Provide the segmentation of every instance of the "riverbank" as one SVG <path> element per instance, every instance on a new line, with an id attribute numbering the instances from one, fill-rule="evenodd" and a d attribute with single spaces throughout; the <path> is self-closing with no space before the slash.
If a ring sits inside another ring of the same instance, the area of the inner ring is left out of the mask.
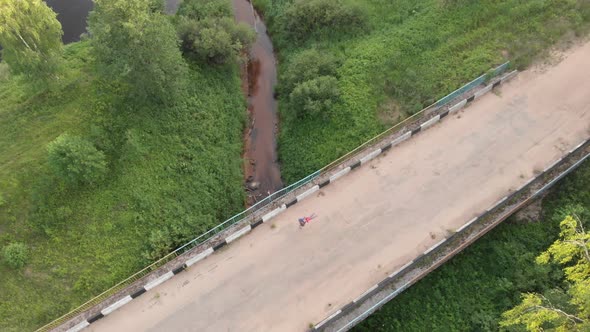
<path id="1" fill-rule="evenodd" d="M 280 94 L 279 98 L 281 126 L 278 145 L 282 176 L 286 183 L 292 183 L 310 174 L 380 132 L 426 106 L 494 66 L 509 60 L 517 67 L 525 66 L 536 56 L 543 53 L 564 35 L 582 35 L 587 32 L 590 19 L 590 5 L 585 1 L 524 2 L 515 0 L 500 2 L 461 2 L 430 0 L 417 2 L 408 0 L 385 3 L 377 0 L 356 1 L 355 6 L 339 11 L 347 1 L 323 0 L 308 1 L 298 9 L 288 1 L 273 1 L 255 0 L 254 4 L 263 10 L 279 55 Z M 333 14 L 356 24 L 359 28 L 351 30 L 350 25 L 329 26 L 330 21 L 319 14 L 310 18 L 323 24 L 289 21 L 309 17 L 298 12 L 321 13 L 320 7 L 329 9 Z M 317 109 L 313 104 L 302 107 L 301 93 L 312 88 L 320 106 L 325 101 L 330 102 L 329 111 L 318 115 L 300 115 L 302 108 Z M 311 52 L 319 54 L 317 63 L 305 63 L 304 59 Z M 296 80 L 315 70 L 316 74 L 304 83 Z M 333 77 L 314 81 L 318 76 Z M 310 29 L 305 33 L 297 32 L 302 28 Z M 295 82 L 288 82 L 291 77 L 296 77 Z M 298 83 L 301 87 L 293 94 Z"/>
<path id="2" fill-rule="evenodd" d="M 22 269 L 12 269 L 0 257 L 0 331 L 31 331 L 58 317 L 146 266 L 149 261 L 145 254 L 156 249 L 168 252 L 173 245 L 170 230 L 191 238 L 208 229 L 242 209 L 244 200 L 241 163 L 242 139 L 241 134 L 245 118 L 237 66 L 208 67 L 191 64 L 188 98 L 173 108 L 143 109 L 139 112 L 129 112 L 127 107 L 119 103 L 113 89 L 96 80 L 92 62 L 92 53 L 87 42 L 78 42 L 66 46 L 63 79 L 52 90 L 33 93 L 24 80 L 10 75 L 5 65 L 0 63 L 0 154 L 0 249 L 13 242 L 24 243 L 28 250 L 27 261 Z M 108 179 L 93 187 L 71 189 L 59 182 L 51 173 L 46 162 L 46 145 L 64 132 L 83 137 L 105 152 L 110 166 Z"/>

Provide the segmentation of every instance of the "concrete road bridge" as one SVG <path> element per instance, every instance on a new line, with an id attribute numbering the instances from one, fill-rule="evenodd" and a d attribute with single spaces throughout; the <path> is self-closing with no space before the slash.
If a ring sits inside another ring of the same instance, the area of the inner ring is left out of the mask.
<path id="1" fill-rule="evenodd" d="M 526 71 L 462 109 L 447 116 L 440 122 L 372 158 L 365 158 L 362 164 L 327 186 L 312 188 L 307 197 L 239 238 L 219 250 L 201 255 L 198 262 L 177 275 L 168 274 L 151 283 L 144 295 L 105 311 L 105 318 L 76 326 L 92 331 L 307 331 L 328 317 L 333 316 L 383 280 L 419 257 L 494 204 L 519 188 L 590 137 L 590 43 L 573 48 L 559 64 Z M 298 224 L 298 218 L 314 213 L 318 216 L 303 228 Z"/>

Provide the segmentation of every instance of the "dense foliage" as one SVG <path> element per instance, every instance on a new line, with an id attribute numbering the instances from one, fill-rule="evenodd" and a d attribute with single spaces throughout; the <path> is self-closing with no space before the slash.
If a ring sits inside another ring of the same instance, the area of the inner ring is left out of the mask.
<path id="1" fill-rule="evenodd" d="M 90 14 L 88 30 L 92 37 L 90 40 L 99 73 L 104 80 L 122 84 L 129 98 L 129 105 L 143 107 L 153 103 L 170 105 L 183 97 L 184 88 L 186 84 L 187 66 L 181 55 L 176 38 L 175 29 L 170 20 L 154 8 L 153 1 L 139 0 L 95 0 L 94 9 Z"/>
<path id="2" fill-rule="evenodd" d="M 24 331 L 33 330 L 65 313 L 132 274 L 185 241 L 202 233 L 243 208 L 244 198 L 241 167 L 242 133 L 246 109 L 240 85 L 238 67 L 232 64 L 212 66 L 182 59 L 173 18 L 161 15 L 161 0 L 128 1 L 99 1 L 91 20 L 93 29 L 87 40 L 65 46 L 61 71 L 49 90 L 30 89 L 31 79 L 10 73 L 6 63 L 0 63 L 0 209 L 0 249 L 17 242 L 27 247 L 26 264 L 17 270 L 11 267 L 3 255 L 0 260 L 0 331 Z M 93 186 L 72 186 L 62 178 L 81 175 L 82 179 L 92 178 Z M 95 171 L 102 168 L 103 162 L 108 166 L 104 177 L 94 177 Z"/>
<path id="3" fill-rule="evenodd" d="M 242 51 L 248 47 L 254 42 L 256 35 L 252 28 L 244 23 L 235 23 L 231 11 L 231 7 L 228 2 L 216 0 L 188 0 L 183 2 L 179 11 L 178 35 L 182 41 L 182 48 L 184 54 L 200 61 L 218 64 L 223 64 L 229 62 L 237 62 Z"/>
<path id="4" fill-rule="evenodd" d="M 324 53 L 315 48 L 311 48 L 296 55 L 281 75 L 280 85 L 276 89 L 281 94 L 285 94 L 289 96 L 290 107 L 294 111 L 292 115 L 302 118 L 306 117 L 321 121 L 329 119 L 333 115 L 334 107 L 340 100 L 340 92 L 336 75 L 339 64 L 339 60 L 334 57 L 329 53 Z"/>
<path id="5" fill-rule="evenodd" d="M 228 0 L 184 1 L 177 18 L 163 17 L 161 0 L 98 0 L 89 21 L 89 40 L 63 48 L 63 66 L 58 66 L 61 33 L 53 14 L 40 7 L 30 12 L 6 6 L 40 5 L 41 1 L 0 0 L 0 38 L 6 63 L 0 64 L 0 246 L 4 249 L 0 271 L 0 331 L 33 330 L 110 287 L 189 238 L 198 235 L 242 208 L 241 139 L 245 107 L 236 66 L 231 63 L 253 36 L 250 30 L 230 24 L 231 10 Z M 590 5 L 584 0 L 475 2 L 467 1 L 312 0 L 253 0 L 264 9 L 280 53 L 282 85 L 280 154 L 285 178 L 290 182 L 320 167 L 385 127 L 383 117 L 401 119 L 508 57 L 522 64 L 568 31 L 580 32 L 590 17 Z M 400 298 L 401 307 L 385 317 L 385 324 L 398 330 L 495 329 L 501 312 L 517 304 L 519 291 L 543 291 L 561 282 L 560 271 L 531 263 L 536 254 L 548 246 L 556 232 L 556 205 L 562 199 L 554 197 L 546 208 L 549 222 L 503 226 L 485 241 L 474 247 Z M 95 168 L 76 167 L 94 186 L 70 186 L 63 183 L 71 164 L 84 164 L 88 153 Z M 577 189 L 576 177 L 565 186 L 563 197 L 588 205 L 587 182 Z M 32 51 L 14 41 L 25 17 L 29 21 L 26 30 L 37 34 L 22 39 L 38 40 L 42 48 Z M 65 133 L 81 140 L 54 159 L 50 143 Z M 55 79 L 48 90 L 31 89 L 31 76 L 44 77 L 46 68 Z M 375 317 L 369 324 L 383 324 Z M 455 294 L 457 303 L 448 299 Z"/>
<path id="6" fill-rule="evenodd" d="M 315 48 L 310 48 L 294 55 L 288 66 L 282 71 L 279 84 L 279 92 L 289 94 L 295 87 L 295 86 L 306 81 L 312 80 L 322 76 L 337 76 L 337 69 L 340 64 L 339 60 L 334 57 L 331 53 L 322 52 Z"/>
<path id="7" fill-rule="evenodd" d="M 4 247 L 2 251 L 3 257 L 7 265 L 14 269 L 22 268 L 26 263 L 28 256 L 28 250 L 26 245 L 22 243 L 14 242 L 16 243 L 11 243 Z"/>
<path id="8" fill-rule="evenodd" d="M 388 127 L 425 107 L 493 67 L 511 59 L 515 66 L 525 66 L 535 56 L 555 43 L 565 35 L 584 34 L 590 21 L 590 2 L 583 0 L 480 1 L 402 0 L 398 1 L 380 0 L 320 0 L 308 1 L 286 0 L 253 0 L 254 4 L 263 10 L 275 45 L 279 55 L 279 72 L 282 81 L 307 50 L 313 49 L 339 61 L 335 71 L 340 98 L 330 106 L 333 116 L 327 121 L 318 121 L 313 117 L 297 117 L 298 106 L 290 103 L 291 87 L 279 90 L 279 103 L 281 122 L 279 153 L 283 176 L 287 182 L 294 182 L 324 166 Z M 349 32 L 346 26 L 330 27 L 332 16 L 326 13 L 346 11 L 349 6 L 362 14 L 363 27 Z M 347 4 L 338 8 L 334 3 Z M 318 71 L 317 76 L 326 75 Z"/>
<path id="9" fill-rule="evenodd" d="M 12 0 L 0 0 L 0 43 L 3 47 L 2 52 L 2 58 L 7 62 L 14 73 L 27 75 L 28 79 L 45 80 L 53 78 L 57 69 L 62 49 L 62 43 L 61 39 L 63 32 L 54 12 L 41 0 L 30 0 L 26 1 Z"/>
<path id="10" fill-rule="evenodd" d="M 295 0 L 290 6 L 286 8 L 284 15 L 281 19 L 282 27 L 282 32 L 295 42 L 303 42 L 312 35 L 332 35 L 336 32 L 350 32 L 363 29 L 366 23 L 366 17 L 362 7 L 353 2 L 342 0 Z"/>
<path id="11" fill-rule="evenodd" d="M 536 292 L 556 299 L 555 289 L 567 289 L 567 283 L 562 270 L 558 265 L 536 264 L 536 258 L 549 247 L 558 238 L 560 222 L 579 207 L 590 208 L 590 165 L 586 162 L 581 168 L 563 180 L 543 201 L 540 217 L 532 220 L 517 220 L 514 216 L 505 222 L 390 302 L 358 326 L 355 331 L 499 331 L 503 313 L 521 302 L 520 293 Z M 582 220 L 588 221 L 588 215 L 583 215 Z M 514 328 L 515 331 L 523 331 L 523 328 Z"/>
<path id="12" fill-rule="evenodd" d="M 48 144 L 48 161 L 49 165 L 59 177 L 72 184 L 91 184 L 100 182 L 104 177 L 107 171 L 107 165 L 105 156 L 103 152 L 96 149 L 93 144 L 79 137 L 62 134 L 53 141 Z"/>
<path id="13" fill-rule="evenodd" d="M 299 117 L 311 117 L 316 119 L 321 115 L 324 119 L 329 117 L 334 105 L 339 101 L 340 93 L 337 83 L 337 79 L 331 76 L 321 76 L 298 84 L 293 90 L 290 95 L 290 101 L 293 108 Z"/>
<path id="14" fill-rule="evenodd" d="M 590 331 L 590 234 L 585 230 L 581 216 L 586 217 L 590 215 L 584 208 L 574 210 L 560 224 L 560 238 L 556 241 L 536 259 L 537 264 L 545 265 L 550 263 L 562 265 L 566 282 L 564 287 L 555 287 L 544 294 L 532 293 L 523 294 L 521 303 L 503 314 L 503 320 L 499 323 L 504 327 L 523 327 L 532 332 L 553 330 L 558 331 Z"/>

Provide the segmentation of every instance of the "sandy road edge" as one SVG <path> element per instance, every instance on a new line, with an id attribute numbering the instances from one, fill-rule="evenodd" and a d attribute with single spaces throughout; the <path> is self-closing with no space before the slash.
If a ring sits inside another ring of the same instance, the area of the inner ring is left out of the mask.
<path id="1" fill-rule="evenodd" d="M 313 331 L 347 331 L 366 318 L 402 292 L 450 259 L 518 211 L 543 195 L 560 180 L 577 168 L 584 162 L 590 159 L 590 138 L 587 138 L 566 154 L 518 189 L 495 203 L 478 217 L 466 222 L 462 227 L 409 262 L 380 282 L 367 290 L 356 299 L 336 311 L 309 330 Z"/>
<path id="2" fill-rule="evenodd" d="M 87 310 L 71 315 L 69 319 L 63 323 L 59 324 L 59 318 L 36 331 L 77 332 L 111 313 L 145 293 L 150 289 L 162 283 L 235 240 L 251 231 L 258 226 L 270 220 L 291 206 L 313 194 L 317 191 L 390 149 L 433 125 L 449 115 L 460 110 L 515 76 L 518 71 L 513 71 L 491 81 L 485 86 L 481 85 L 474 88 L 447 104 L 453 106 L 434 107 L 425 110 L 424 115 L 409 123 L 374 144 L 366 147 L 329 171 L 322 174 L 311 182 L 300 187 L 271 203 L 188 251 L 174 258 L 144 277 L 123 288 L 113 295 Z"/>

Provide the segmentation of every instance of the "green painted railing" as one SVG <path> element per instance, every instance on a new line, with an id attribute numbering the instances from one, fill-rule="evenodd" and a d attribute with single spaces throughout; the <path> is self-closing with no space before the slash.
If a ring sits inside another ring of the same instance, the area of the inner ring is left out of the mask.
<path id="1" fill-rule="evenodd" d="M 307 184 L 363 151 L 367 147 L 375 144 L 385 137 L 394 133 L 434 108 L 439 108 L 447 104 L 464 93 L 486 82 L 488 78 L 496 76 L 504 72 L 510 66 L 508 61 L 488 73 L 481 76 L 439 100 L 435 103 L 407 118 L 390 128 L 370 139 L 353 150 L 335 160 L 321 169 L 290 185 L 268 196 L 247 209 L 235 215 L 176 249 L 170 253 L 141 270 L 95 297 L 50 323 L 38 329 L 37 331 L 48 331 L 59 326 L 96 305 L 140 279 L 144 277 L 180 255 L 201 244 L 213 238 L 218 234 L 241 221 L 269 204 L 278 200 L 295 190 Z"/>

